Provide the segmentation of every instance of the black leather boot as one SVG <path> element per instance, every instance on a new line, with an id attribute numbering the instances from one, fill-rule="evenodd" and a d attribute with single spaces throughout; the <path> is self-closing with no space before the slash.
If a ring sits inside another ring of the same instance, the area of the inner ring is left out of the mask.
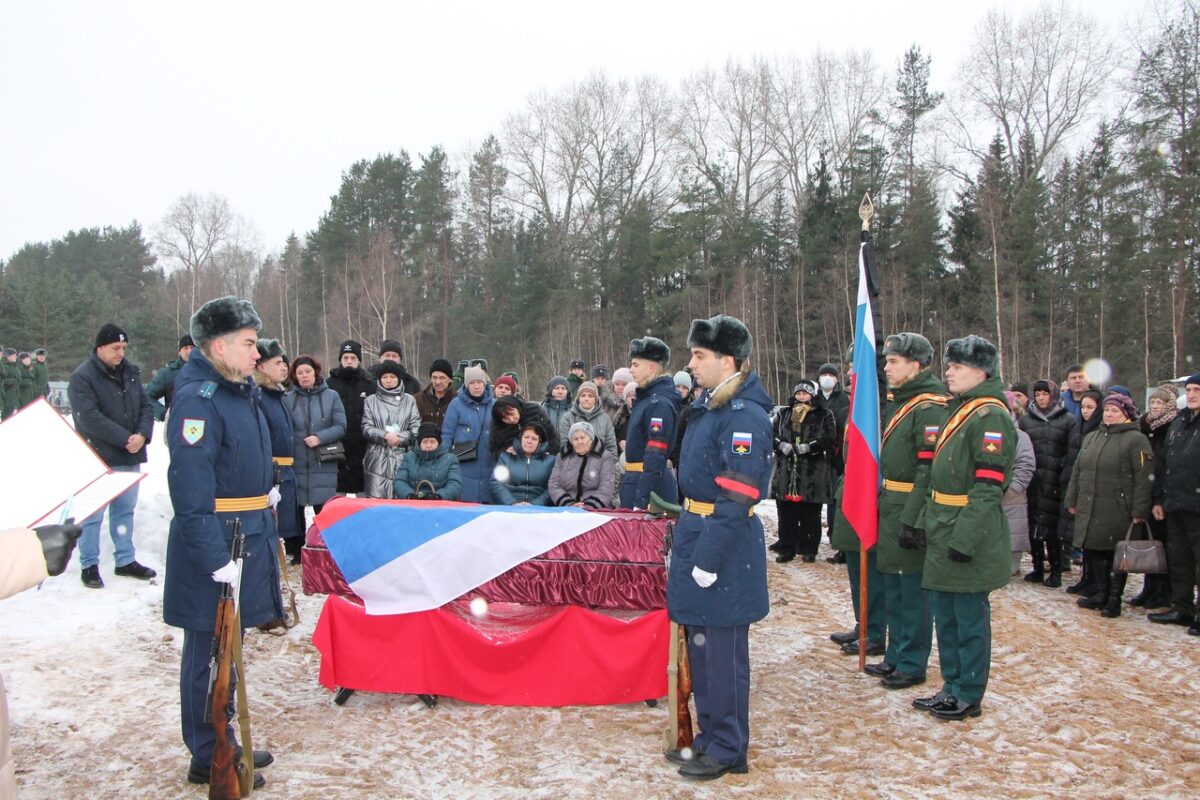
<path id="1" fill-rule="evenodd" d="M 1024 580 L 1028 582 L 1041 583 L 1044 578 L 1043 564 L 1045 555 L 1045 543 L 1043 539 L 1039 538 L 1032 538 L 1030 554 L 1033 567 L 1032 571 L 1024 576 Z"/>
<path id="2" fill-rule="evenodd" d="M 1111 563 L 1105 561 L 1102 557 L 1098 557 L 1085 551 L 1085 561 L 1091 557 L 1091 570 L 1095 575 L 1093 591 L 1088 595 L 1077 600 L 1077 605 L 1083 608 L 1094 609 L 1101 609 L 1107 604 L 1110 592 Z"/>
<path id="3" fill-rule="evenodd" d="M 1170 596 L 1170 585 L 1169 576 L 1164 574 L 1146 575 L 1147 582 L 1150 586 L 1150 591 L 1145 604 L 1146 609 L 1167 607 L 1171 605 Z"/>
<path id="4" fill-rule="evenodd" d="M 1071 585 L 1066 588 L 1067 593 L 1086 596 L 1092 593 L 1094 589 L 1094 571 L 1092 561 L 1086 554 L 1083 561 L 1080 580 L 1076 583 Z"/>
<path id="5" fill-rule="evenodd" d="M 1109 579 L 1110 589 L 1107 602 L 1101 611 L 1102 616 L 1108 618 L 1115 618 L 1120 616 L 1124 589 L 1127 581 L 1128 573 L 1122 572 L 1112 572 Z"/>

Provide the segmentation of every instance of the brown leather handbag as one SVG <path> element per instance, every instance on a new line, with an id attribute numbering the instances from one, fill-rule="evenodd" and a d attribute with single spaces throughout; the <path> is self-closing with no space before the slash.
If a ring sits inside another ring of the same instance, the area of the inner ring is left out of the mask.
<path id="1" fill-rule="evenodd" d="M 1148 522 L 1143 522 L 1146 528 L 1147 540 L 1130 540 L 1137 523 L 1131 523 L 1123 540 L 1117 542 L 1114 552 L 1114 571 L 1129 573 L 1162 574 L 1167 573 L 1167 562 L 1165 546 L 1163 542 L 1154 539 Z"/>

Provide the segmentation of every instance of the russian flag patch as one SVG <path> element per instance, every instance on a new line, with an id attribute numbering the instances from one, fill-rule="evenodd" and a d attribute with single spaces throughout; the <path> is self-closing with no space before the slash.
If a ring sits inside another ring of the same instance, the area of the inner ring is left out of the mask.
<path id="1" fill-rule="evenodd" d="M 1003 444 L 1003 438 L 1001 433 L 997 432 L 985 432 L 983 436 L 983 450 L 989 453 L 996 453 L 1001 451 Z"/>
<path id="2" fill-rule="evenodd" d="M 658 433 L 662 431 L 663 425 L 663 418 L 659 417 L 652 417 L 651 416 L 649 426 L 651 433 Z"/>
<path id="3" fill-rule="evenodd" d="M 924 431 L 924 441 L 929 444 L 936 444 L 939 428 L 935 425 L 933 426 L 925 426 Z"/>
<path id="4" fill-rule="evenodd" d="M 739 432 L 734 432 L 732 436 L 732 449 L 734 453 L 741 455 L 749 455 L 752 450 L 753 437 L 751 433 Z"/>

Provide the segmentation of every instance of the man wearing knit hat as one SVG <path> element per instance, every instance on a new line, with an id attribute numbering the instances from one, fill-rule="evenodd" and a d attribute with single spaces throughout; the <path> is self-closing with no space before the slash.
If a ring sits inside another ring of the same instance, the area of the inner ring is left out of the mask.
<path id="1" fill-rule="evenodd" d="M 76 430 L 113 471 L 138 472 L 147 459 L 146 446 L 152 436 L 154 420 L 150 401 L 143 390 L 140 369 L 124 358 L 129 342 L 127 333 L 110 322 L 100 329 L 95 340 L 93 354 L 74 371 L 68 384 L 68 395 Z M 133 538 L 133 523 L 139 488 L 137 482 L 107 504 L 109 532 L 114 545 L 115 574 L 145 580 L 155 577 L 157 572 L 136 562 Z M 100 553 L 99 537 L 106 508 L 101 508 L 81 523 L 83 534 L 79 543 L 82 582 L 90 588 L 104 588 L 98 567 Z"/>
<path id="2" fill-rule="evenodd" d="M 433 360 L 429 370 L 429 383 L 414 395 L 423 423 L 433 423 L 440 431 L 446 410 L 453 398 L 451 387 L 453 368 L 449 361 L 443 358 Z"/>
<path id="3" fill-rule="evenodd" d="M 156 420 L 162 421 L 165 417 L 174 393 L 174 386 L 177 375 L 187 361 L 194 347 L 194 342 L 190 334 L 185 334 L 179 340 L 177 350 L 177 357 L 158 370 L 146 388 L 146 393 L 151 400 Z"/>
<path id="4" fill-rule="evenodd" d="M 327 386 L 335 391 L 341 400 L 346 416 L 346 431 L 341 441 L 345 450 L 345 460 L 338 463 L 337 492 L 350 494 L 362 494 L 364 490 L 363 460 L 366 446 L 362 431 L 362 422 L 365 399 L 376 392 L 376 377 L 362 367 L 362 346 L 357 340 L 347 339 L 339 347 L 339 366 L 331 370 L 326 381 Z"/>
<path id="5" fill-rule="evenodd" d="M 1186 408 L 1180 412 L 1170 426 L 1163 452 L 1162 464 L 1155 469 L 1153 518 L 1166 521 L 1171 601 L 1171 609 L 1165 612 L 1148 614 L 1149 621 L 1161 624 L 1189 625 L 1188 633 L 1200 637 L 1200 623 L 1197 619 L 1196 598 L 1198 571 L 1200 564 L 1200 373 L 1188 377 L 1185 382 Z"/>
<path id="6" fill-rule="evenodd" d="M 379 346 L 379 358 L 380 364 L 389 362 L 401 365 L 401 373 L 400 378 L 405 392 L 415 397 L 421 390 L 419 380 L 408 372 L 407 368 L 403 364 L 403 349 L 398 341 L 391 339 L 384 339 Z M 380 365 L 375 365 L 370 371 L 373 377 L 378 380 L 382 372 L 379 368 Z"/>
<path id="7" fill-rule="evenodd" d="M 186 780 L 192 783 L 208 783 L 216 736 L 212 723 L 205 720 L 215 613 L 224 585 L 234 584 L 242 628 L 251 628 L 284 618 L 275 554 L 278 538 L 271 503 L 274 475 L 271 431 L 251 377 L 260 358 L 257 333 L 262 323 L 251 303 L 229 295 L 205 303 L 191 318 L 190 331 L 197 347 L 179 373 L 166 435 L 171 461 L 168 480 L 174 514 L 169 528 L 162 614 L 167 625 L 183 629 L 180 680 L 182 738 L 191 758 Z M 240 568 L 230 560 L 234 520 L 240 521 L 245 556 Z M 274 759 L 268 751 L 252 751 L 254 770 L 267 766 Z M 254 772 L 253 787 L 263 786 L 262 775 Z M 264 355 L 281 355 L 267 345 Z M 232 741 L 236 737 L 231 725 L 227 733 Z"/>
<path id="8" fill-rule="evenodd" d="M 690 750 L 668 750 L 665 758 L 681 765 L 678 773 L 691 779 L 706 780 L 748 771 L 750 676 L 748 625 L 765 617 L 769 611 L 763 526 L 753 508 L 767 493 L 772 461 L 773 443 L 769 414 L 772 404 L 757 375 L 749 371 L 746 361 L 753 345 L 750 333 L 739 320 L 722 314 L 707 320 L 694 320 L 687 339 L 693 376 L 707 391 L 704 402 L 692 413 L 680 460 L 679 487 L 684 496 L 683 509 L 675 529 L 667 582 L 667 607 L 671 620 L 687 627 L 687 644 L 700 731 Z"/>
<path id="9" fill-rule="evenodd" d="M 947 385 L 953 395 L 947 407 L 947 421 L 940 432 L 930 471 L 931 500 L 925 512 L 926 548 L 922 585 L 928 592 L 935 622 L 943 688 L 933 696 L 914 700 L 913 706 L 946 721 L 979 716 L 990 670 L 991 638 L 989 593 L 1006 585 L 1011 574 L 1010 535 L 1001 500 L 1010 479 L 1018 439 L 1000 378 L 1000 356 L 995 346 L 983 337 L 971 335 L 948 341 L 943 357 Z"/>

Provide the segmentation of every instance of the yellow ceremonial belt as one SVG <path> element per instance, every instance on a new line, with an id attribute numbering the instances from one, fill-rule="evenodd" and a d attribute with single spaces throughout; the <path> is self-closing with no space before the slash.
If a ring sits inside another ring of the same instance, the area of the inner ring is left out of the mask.
<path id="1" fill-rule="evenodd" d="M 215 498 L 215 511 L 219 513 L 226 513 L 261 510 L 269 509 L 269 500 L 267 495 L 258 495 L 260 496 L 229 498 Z"/>
<path id="2" fill-rule="evenodd" d="M 885 478 L 883 481 L 883 488 L 887 490 L 906 493 L 911 493 L 915 487 L 915 483 L 895 481 Z"/>
<path id="3" fill-rule="evenodd" d="M 295 461 L 294 457 L 274 456 L 272 459 L 273 463 L 280 466 L 293 466 Z"/>
<path id="4" fill-rule="evenodd" d="M 959 495 L 942 493 L 934 490 L 932 494 L 932 498 L 935 503 L 946 506 L 961 507 L 966 507 L 968 504 L 968 495 L 963 494 Z"/>
<path id="5" fill-rule="evenodd" d="M 625 468 L 626 472 L 644 472 L 643 462 L 627 462 Z"/>
<path id="6" fill-rule="evenodd" d="M 690 498 L 685 498 L 683 505 L 684 510 L 699 516 L 710 516 L 715 513 L 716 508 L 715 503 L 710 503 L 694 500 Z M 748 516 L 753 516 L 755 512 L 753 507 L 748 508 Z"/>

